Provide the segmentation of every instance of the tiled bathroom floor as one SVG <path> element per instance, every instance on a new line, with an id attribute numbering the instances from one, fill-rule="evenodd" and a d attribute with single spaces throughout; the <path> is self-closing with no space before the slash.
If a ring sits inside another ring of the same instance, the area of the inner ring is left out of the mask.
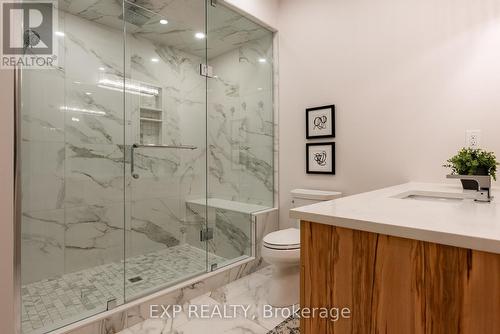
<path id="1" fill-rule="evenodd" d="M 291 309 L 276 309 L 278 313 L 277 317 L 263 318 L 263 306 L 267 304 L 268 282 L 271 275 L 271 268 L 267 267 L 261 270 L 194 299 L 183 305 L 183 311 L 173 318 L 155 319 L 148 319 L 117 334 L 222 334 L 299 334 L 298 318 L 289 316 Z M 212 306 L 246 305 L 251 306 L 246 318 L 241 310 L 236 318 L 228 319 L 213 318 L 209 319 L 203 319 L 188 316 L 188 305 L 208 305 Z"/>
<path id="2" fill-rule="evenodd" d="M 26 285 L 22 286 L 22 325 L 23 333 L 38 333 L 57 328 L 63 325 L 106 310 L 108 300 L 116 299 L 118 304 L 123 303 L 124 293 L 124 263 L 107 264 Z M 146 293 L 150 290 L 155 290 L 159 287 L 173 284 L 186 278 L 206 271 L 206 253 L 202 250 L 186 244 L 169 248 L 128 259 L 125 264 L 127 298 L 132 298 Z M 221 263 L 224 259 L 210 254 L 210 263 Z M 136 282 L 128 281 L 136 277 Z"/>

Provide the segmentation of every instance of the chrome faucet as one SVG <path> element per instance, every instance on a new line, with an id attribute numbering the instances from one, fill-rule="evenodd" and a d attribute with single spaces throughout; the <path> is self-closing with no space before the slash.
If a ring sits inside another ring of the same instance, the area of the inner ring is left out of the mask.
<path id="1" fill-rule="evenodd" d="M 478 186 L 478 191 L 474 201 L 483 202 L 490 202 L 493 198 L 491 195 L 491 177 L 488 175 L 461 175 L 451 174 L 446 177 L 450 179 L 458 179 L 471 180 L 476 182 Z"/>

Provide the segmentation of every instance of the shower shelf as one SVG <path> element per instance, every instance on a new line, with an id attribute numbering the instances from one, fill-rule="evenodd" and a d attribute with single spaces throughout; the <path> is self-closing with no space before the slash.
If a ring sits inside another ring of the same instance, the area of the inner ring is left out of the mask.
<path id="1" fill-rule="evenodd" d="M 140 109 L 143 110 L 157 112 L 163 112 L 163 110 L 158 108 L 155 108 L 147 106 L 140 106 Z"/>
<path id="2" fill-rule="evenodd" d="M 157 119 L 151 118 L 141 117 L 140 120 L 142 121 L 157 122 L 162 122 L 162 120 L 161 119 Z"/>
<path id="3" fill-rule="evenodd" d="M 146 85 L 155 89 L 160 93 L 156 96 L 152 97 L 147 97 L 141 96 L 139 103 L 139 137 L 138 139 L 141 144 L 159 144 L 163 142 L 162 134 L 164 111 L 162 107 L 162 88 L 148 84 Z"/>

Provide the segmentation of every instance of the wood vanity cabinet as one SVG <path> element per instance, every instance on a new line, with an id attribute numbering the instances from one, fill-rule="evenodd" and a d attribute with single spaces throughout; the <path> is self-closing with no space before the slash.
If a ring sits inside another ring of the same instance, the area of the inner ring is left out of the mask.
<path id="1" fill-rule="evenodd" d="M 301 334 L 386 333 L 392 334 L 433 333 L 452 334 L 456 333 L 487 334 L 500 333 L 500 254 L 496 254 L 397 237 L 302 221 L 301 226 L 301 282 L 300 301 L 301 307 L 351 308 L 350 319 L 340 319 L 335 322 L 329 319 L 313 318 L 301 318 Z"/>

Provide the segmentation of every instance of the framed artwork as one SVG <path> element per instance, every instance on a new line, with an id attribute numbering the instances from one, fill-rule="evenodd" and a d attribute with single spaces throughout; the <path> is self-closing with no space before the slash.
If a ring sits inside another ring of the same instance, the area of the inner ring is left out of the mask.
<path id="1" fill-rule="evenodd" d="M 310 143 L 306 144 L 306 173 L 311 174 L 335 174 L 335 142 L 326 142 L 324 143 Z"/>
<path id="2" fill-rule="evenodd" d="M 325 106 L 306 109 L 306 137 L 307 139 L 335 137 L 335 107 L 336 106 L 332 105 Z"/>

